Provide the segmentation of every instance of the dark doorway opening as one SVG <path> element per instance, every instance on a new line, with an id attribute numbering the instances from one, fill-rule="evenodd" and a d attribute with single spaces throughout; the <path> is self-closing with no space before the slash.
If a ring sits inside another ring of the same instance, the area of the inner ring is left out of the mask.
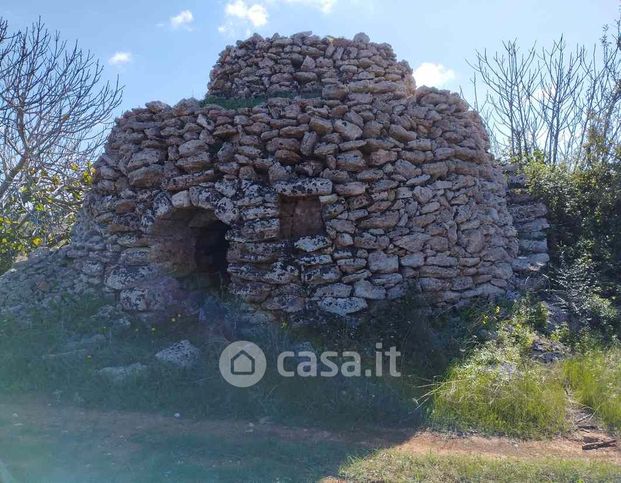
<path id="1" fill-rule="evenodd" d="M 151 254 L 152 260 L 174 277 L 181 281 L 183 286 L 189 290 L 214 289 L 220 290 L 227 287 L 229 280 L 227 258 L 229 243 L 226 238 L 226 234 L 230 227 L 216 218 L 212 211 L 198 209 L 179 209 L 166 218 L 158 221 L 152 235 L 152 247 Z"/>
<path id="2" fill-rule="evenodd" d="M 292 197 L 280 195 L 280 221 L 281 237 L 284 239 L 295 239 L 306 236 L 324 234 L 324 224 L 322 216 L 322 207 L 319 198 L 315 196 L 303 197 Z"/>
<path id="3" fill-rule="evenodd" d="M 227 255 L 229 243 L 226 239 L 226 233 L 229 227 L 221 221 L 217 220 L 207 226 L 195 229 L 194 237 L 195 241 L 194 255 L 196 266 L 196 273 L 203 276 L 214 285 L 221 286 L 226 286 L 229 281 L 229 276 L 227 270 Z"/>

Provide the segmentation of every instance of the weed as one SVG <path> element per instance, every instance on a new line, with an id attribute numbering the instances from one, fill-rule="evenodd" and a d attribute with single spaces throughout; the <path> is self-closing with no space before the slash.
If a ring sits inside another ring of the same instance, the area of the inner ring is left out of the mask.
<path id="1" fill-rule="evenodd" d="M 419 295 L 411 294 L 401 300 L 379 305 L 359 320 L 323 316 L 315 325 L 306 324 L 302 329 L 290 326 L 231 324 L 222 327 L 226 338 L 194 319 L 174 317 L 166 324 L 150 327 L 135 322 L 121 337 L 110 328 L 110 320 L 94 317 L 103 301 L 96 299 L 66 300 L 45 311 L 33 312 L 28 322 L 0 321 L 0 392 L 36 391 L 88 406 L 138 410 L 181 412 L 198 417 L 239 417 L 252 420 L 267 416 L 280 422 L 337 426 L 357 425 L 370 421 L 381 421 L 383 425 L 424 424 L 430 412 L 433 424 L 454 428 L 469 429 L 528 437 L 557 433 L 564 430 L 566 401 L 561 371 L 527 361 L 543 313 L 534 299 L 511 304 L 481 305 L 459 311 L 431 312 Z M 376 345 L 380 341 L 386 349 L 394 345 L 401 353 L 398 370 L 403 377 L 282 378 L 275 369 L 278 353 L 310 345 L 316 352 L 354 350 L 361 354 L 363 368 L 374 368 Z M 243 391 L 227 384 L 218 372 L 218 360 L 222 349 L 233 339 L 253 340 L 265 351 L 269 368 L 259 384 Z M 188 339 L 202 351 L 199 363 L 193 369 L 179 370 L 155 362 L 154 353 L 181 339 Z M 139 362 L 149 367 L 145 375 L 130 384 L 118 385 L 104 379 L 97 371 L 104 367 L 128 365 Z M 95 333 L 105 336 L 103 344 L 72 352 L 67 346 Z M 597 376 L 610 384 L 619 373 Z M 583 403 L 594 407 L 584 390 Z M 486 343 L 480 340 L 482 330 L 488 333 Z M 234 301 L 221 301 L 222 307 Z"/>
<path id="2" fill-rule="evenodd" d="M 371 420 L 380 420 L 387 424 L 396 424 L 412 418 L 413 405 L 402 396 L 389 377 L 359 378 L 283 378 L 276 372 L 276 359 L 279 352 L 293 349 L 298 343 L 277 326 L 258 326 L 243 336 L 262 347 L 268 359 L 268 371 L 261 382 L 248 390 L 241 390 L 226 383 L 218 371 L 218 359 L 228 340 L 205 332 L 205 327 L 196 321 L 175 317 L 167 324 L 150 327 L 137 323 L 127 332 L 117 337 L 108 330 L 108 322 L 95 323 L 92 312 L 99 306 L 81 301 L 67 302 L 54 311 L 33 314 L 28 327 L 19 326 L 15 321 L 1 321 L 0 330 L 0 392 L 35 391 L 87 406 L 137 410 L 172 411 L 202 417 L 238 417 L 252 420 L 267 416 L 280 421 L 305 423 L 318 422 L 329 425 L 349 425 Z M 201 358 L 197 366 L 187 370 L 179 370 L 157 363 L 153 357 L 156 352 L 181 339 L 188 339 L 201 350 Z M 129 384 L 119 385 L 105 379 L 97 371 L 104 367 L 129 365 L 138 362 L 148 366 L 147 374 Z M 68 343 L 82 338 L 84 334 L 105 334 L 105 343 L 74 352 L 67 349 Z"/>
<path id="3" fill-rule="evenodd" d="M 563 373 L 578 402 L 592 409 L 601 420 L 617 431 L 621 430 L 621 347 L 616 346 L 607 350 L 601 349 L 593 349 L 583 354 L 565 361 L 563 365 Z"/>
<path id="4" fill-rule="evenodd" d="M 557 374 L 544 366 L 532 363 L 522 362 L 518 348 L 499 349 L 489 344 L 464 362 L 455 366 L 448 372 L 446 379 L 433 390 L 433 409 L 431 415 L 432 421 L 439 426 L 462 430 L 477 430 L 486 433 L 498 433 L 521 437 L 535 437 L 559 433 L 567 429 L 565 417 L 567 402 L 563 386 Z"/>

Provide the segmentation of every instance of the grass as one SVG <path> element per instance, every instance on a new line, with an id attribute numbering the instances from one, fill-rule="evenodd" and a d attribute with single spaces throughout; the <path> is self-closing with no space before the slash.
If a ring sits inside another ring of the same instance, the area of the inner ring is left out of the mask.
<path id="1" fill-rule="evenodd" d="M 169 339 L 148 333 L 133 334 L 128 338 L 112 342 L 97 350 L 66 359 L 51 360 L 42 358 L 60 337 L 53 331 L 40 331 L 36 333 L 0 341 L 0 392 L 34 391 L 54 396 L 89 407 L 103 407 L 115 409 L 180 412 L 198 417 L 230 417 L 254 420 L 267 416 L 285 423 L 306 423 L 318 420 L 327 425 L 354 425 L 363 421 L 376 420 L 396 424 L 408 418 L 412 409 L 391 389 L 388 381 L 382 379 L 318 378 L 312 380 L 297 378 L 283 379 L 276 373 L 274 360 L 270 365 L 271 369 L 260 383 L 247 390 L 232 387 L 221 378 L 218 369 L 218 356 L 226 344 L 222 342 L 208 342 L 198 337 L 185 335 L 203 352 L 199 364 L 192 369 L 178 370 L 155 363 L 153 356 L 156 352 L 179 338 Z M 140 362 L 150 367 L 144 377 L 125 385 L 114 384 L 97 375 L 96 371 L 102 367 L 123 365 Z"/>
<path id="2" fill-rule="evenodd" d="M 617 344 L 605 349 L 601 340 L 593 335 L 583 335 L 582 342 L 574 345 L 579 354 L 565 361 L 552 364 L 543 364 L 532 361 L 529 356 L 530 348 L 537 333 L 534 328 L 542 328 L 543 315 L 538 303 L 524 299 L 513 306 L 510 316 L 487 324 L 497 334 L 494 340 L 478 346 L 465 359 L 456 361 L 444 378 L 430 393 L 432 400 L 430 419 L 437 427 L 463 431 L 476 431 L 488 434 L 498 434 L 524 438 L 550 437 L 568 430 L 567 410 L 571 403 L 566 387 L 577 402 L 592 409 L 595 415 L 612 430 L 621 430 L 621 349 Z M 482 316 L 489 319 L 489 313 Z"/>
<path id="3" fill-rule="evenodd" d="M 260 384 L 245 390 L 232 387 L 223 380 L 218 371 L 218 358 L 227 341 L 211 333 L 195 321 L 178 319 L 150 328 L 139 322 L 133 323 L 131 329 L 121 334 L 111 331 L 109 321 L 93 320 L 92 316 L 102 303 L 97 299 L 68 300 L 46 311 L 33 313 L 27 326 L 11 320 L 0 320 L 0 393 L 39 392 L 88 407 L 102 407 L 114 409 L 180 412 L 198 417 L 243 418 L 253 420 L 268 416 L 276 421 L 288 424 L 308 424 L 333 427 L 348 427 L 376 422 L 386 425 L 419 425 L 425 422 L 425 409 L 417 406 L 415 400 L 427 391 L 420 386 L 430 382 L 476 343 L 471 317 L 437 316 L 428 313 L 424 302 L 413 296 L 400 301 L 385 304 L 359 322 L 328 317 L 302 330 L 293 328 L 291 324 L 250 327 L 229 327 L 234 338 L 250 340 L 262 347 L 268 358 L 268 371 Z M 317 352 L 328 350 L 356 350 L 362 355 L 363 367 L 373 368 L 375 363 L 375 343 L 382 342 L 385 348 L 396 346 L 402 353 L 399 368 L 403 376 L 396 379 L 385 374 L 381 377 L 283 378 L 275 371 L 277 355 L 301 342 L 310 342 Z M 156 352 L 181 339 L 188 339 L 202 351 L 198 367 L 182 371 L 157 364 L 153 356 Z M 127 365 L 138 362 L 150 367 L 146 375 L 130 384 L 119 386 L 102 379 L 96 372 L 103 367 Z M 102 346 L 74 357 L 49 359 L 46 355 L 62 353 L 67 342 L 95 333 L 106 335 L 107 342 Z"/>
<path id="4" fill-rule="evenodd" d="M 591 350 L 582 355 L 569 359 L 563 363 L 563 373 L 578 402 L 592 409 L 597 416 L 612 429 L 617 431 L 621 431 L 621 348 L 617 345 L 607 350 L 599 349 Z"/>
<path id="5" fill-rule="evenodd" d="M 375 481 L 412 482 L 422 481 L 447 483 L 452 482 L 511 482 L 534 481 L 575 482 L 617 482 L 621 477 L 621 467 L 613 464 L 596 461 L 590 461 L 552 458 L 534 458 L 526 460 L 513 458 L 496 459 L 473 456 L 454 456 L 414 455 L 393 449 L 379 451 L 370 457 L 354 459 L 340 469 L 340 476 L 354 481 L 367 482 Z"/>
<path id="6" fill-rule="evenodd" d="M 291 429 L 280 433 L 267 426 L 238 423 L 202 422 L 185 418 L 160 420 L 141 414 L 92 411 L 85 413 L 81 410 L 45 404 L 21 404 L 19 398 L 12 402 L 0 401 L 4 410 L 0 415 L 0 475 L 7 481 L 19 481 L 59 483 L 113 481 L 117 482 L 270 481 L 292 482 L 317 481 L 332 474 L 353 481 L 504 482 L 538 481 L 573 482 L 620 481 L 621 467 L 604 462 L 555 458 L 502 458 L 465 455 L 411 454 L 400 448 L 392 448 L 373 451 L 354 437 L 336 439 L 318 431 L 309 434 Z"/>
<path id="7" fill-rule="evenodd" d="M 526 363 L 512 355 L 498 356 L 497 351 L 487 348 L 478 352 L 467 361 L 456 366 L 450 370 L 445 380 L 434 391 L 431 418 L 436 425 L 463 431 L 474 430 L 486 433 L 523 437 L 538 437 L 555 435 L 566 430 L 568 426 L 566 421 L 567 399 L 562 383 L 555 370 L 533 363 Z"/>
<path id="8" fill-rule="evenodd" d="M 229 432 L 222 429 L 207 433 L 191 430 L 187 421 L 172 426 L 145 421 L 133 422 L 126 416 L 117 422 L 112 413 L 90 414 L 87 420 L 71 412 L 44 409 L 33 421 L 23 417 L 0 419 L 0 455 L 4 464 L 0 463 L 0 482 L 20 481 L 53 483 L 90 482 L 145 482 L 166 481 L 185 482 L 208 481 L 281 481 L 285 482 L 316 481 L 324 476 L 336 473 L 340 464 L 350 456 L 365 454 L 361 448 L 352 443 L 333 441 L 307 441 L 300 439 L 289 439 L 274 435 L 235 428 Z M 58 414 L 62 414 L 62 424 L 57 423 Z"/>
<path id="9" fill-rule="evenodd" d="M 460 312 L 431 315 L 422 301 L 414 296 L 382 305 L 358 322 L 327 317 L 300 330 L 291 324 L 244 327 L 231 328 L 234 338 L 252 340 L 265 350 L 269 369 L 260 384 L 244 390 L 227 385 L 218 372 L 218 358 L 228 341 L 192 320 L 176 319 L 151 328 L 136 321 L 124 334 L 115 334 L 108 321 L 91 317 L 103 303 L 95 299 L 68 300 L 46 311 L 34 313 L 28 323 L 0 319 L 0 393 L 37 392 L 86 407 L 147 411 L 178 412 L 200 418 L 240 418 L 254 421 L 268 416 L 275 422 L 339 428 L 373 424 L 419 427 L 430 423 L 435 427 L 532 438 L 548 437 L 566 431 L 568 399 L 564 386 L 570 386 L 580 402 L 590 407 L 614 428 L 619 428 L 619 350 L 608 355 L 599 351 L 563 364 L 544 365 L 530 361 L 527 356 L 542 315 L 536 302 L 522 301 L 512 306 L 476 307 Z M 275 359 L 280 352 L 294 348 L 299 342 L 310 342 L 317 352 L 355 350 L 361 354 L 363 367 L 374 367 L 376 342 L 387 348 L 394 345 L 402 354 L 398 364 L 402 377 L 283 378 L 277 373 Z M 188 370 L 178 370 L 156 363 L 154 353 L 181 339 L 188 339 L 202 351 L 198 366 Z M 112 384 L 96 373 L 102 367 L 126 365 L 138 362 L 149 366 L 146 375 L 127 385 Z M 107 337 L 104 345 L 67 357 L 47 357 L 64 352 L 67 342 L 96 332 Z M 494 336 L 484 344 L 480 338 L 481 329 Z"/>
<path id="10" fill-rule="evenodd" d="M 97 323 L 90 318 L 98 303 L 67 303 L 45 314 L 34 314 L 28 327 L 20 326 L 16 321 L 0 320 L 0 393 L 38 392 L 87 407 L 102 407 L 113 409 L 179 412 L 197 417 L 259 419 L 265 417 L 288 424 L 316 424 L 341 428 L 378 420 L 387 425 L 420 422 L 420 413 L 402 393 L 400 380 L 391 377 L 351 378 L 339 376 L 331 378 L 282 378 L 276 371 L 276 357 L 281 351 L 290 349 L 298 343 L 278 327 L 263 327 L 237 337 L 254 341 L 267 353 L 268 371 L 261 382 L 249 389 L 238 389 L 225 382 L 218 371 L 218 356 L 229 341 L 208 332 L 194 320 L 176 320 L 162 326 L 150 328 L 136 322 L 128 332 L 117 335 L 111 332 L 106 322 Z M 181 339 L 188 339 L 202 351 L 197 367 L 186 370 L 179 370 L 156 363 L 154 356 L 156 352 Z M 138 362 L 148 365 L 147 374 L 130 384 L 118 385 L 104 379 L 96 373 L 102 367 L 127 365 Z M 68 357 L 49 357 L 50 354 L 65 353 L 67 342 L 95 333 L 105 334 L 106 344 Z M 367 365 L 375 360 L 368 358 Z"/>
<path id="11" fill-rule="evenodd" d="M 491 340 L 478 346 L 463 359 L 456 362 L 448 371 L 443 380 L 429 393 L 432 398 L 431 421 L 437 427 L 463 431 L 476 431 L 488 434 L 499 434 L 525 438 L 547 437 L 564 432 L 569 427 L 566 419 L 568 400 L 557 366 L 535 363 L 528 357 L 536 332 L 534 328 L 541 325 L 541 314 L 537 303 L 523 299 L 512 306 L 506 315 L 500 307 L 493 311 L 482 314 L 484 325 L 496 336 Z"/>

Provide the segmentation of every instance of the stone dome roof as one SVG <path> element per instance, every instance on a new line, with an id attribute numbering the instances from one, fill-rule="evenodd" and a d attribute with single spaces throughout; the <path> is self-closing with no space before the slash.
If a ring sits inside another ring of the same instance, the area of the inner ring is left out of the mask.
<path id="1" fill-rule="evenodd" d="M 350 92 L 371 92 L 375 94 L 399 92 L 403 97 L 415 89 L 411 69 L 405 61 L 397 62 L 391 45 L 372 43 L 365 34 L 357 34 L 353 40 L 329 37 L 321 38 L 309 32 L 304 32 L 288 37 L 276 35 L 268 39 L 256 34 L 248 39 L 226 48 L 221 54 L 211 73 L 208 93 L 216 96 L 239 97 L 271 96 L 283 93 L 322 93 L 324 98 L 340 99 L 343 95 L 342 85 L 348 86 Z"/>

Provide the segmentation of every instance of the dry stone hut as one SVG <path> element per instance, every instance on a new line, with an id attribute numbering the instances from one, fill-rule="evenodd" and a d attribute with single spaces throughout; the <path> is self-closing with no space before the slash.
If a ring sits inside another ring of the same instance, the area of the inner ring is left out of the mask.
<path id="1" fill-rule="evenodd" d="M 437 304 L 459 304 L 476 297 L 502 295 L 511 287 L 515 269 L 526 273 L 546 262 L 545 249 L 519 256 L 520 242 L 508 205 L 506 177 L 490 155 L 488 138 L 479 117 L 457 94 L 424 87 L 416 88 L 409 65 L 397 61 L 390 45 L 371 43 L 366 35 L 358 34 L 353 40 L 324 38 L 304 33 L 288 37 L 263 38 L 257 35 L 224 50 L 212 72 L 207 101 L 185 100 L 173 107 L 155 101 L 118 118 L 96 167 L 96 179 L 86 200 L 71 244 L 55 254 L 55 263 L 80 273 L 65 288 L 99 287 L 113 295 L 124 310 L 149 314 L 176 303 L 184 304 L 189 295 L 208 286 L 221 286 L 261 310 L 291 313 L 314 307 L 342 315 L 362 311 L 373 301 L 398 298 L 414 285 Z M 546 214 L 522 200 L 517 210 L 525 227 L 541 239 L 545 226 L 535 222 Z M 5 277 L 24 277 L 18 269 Z"/>

